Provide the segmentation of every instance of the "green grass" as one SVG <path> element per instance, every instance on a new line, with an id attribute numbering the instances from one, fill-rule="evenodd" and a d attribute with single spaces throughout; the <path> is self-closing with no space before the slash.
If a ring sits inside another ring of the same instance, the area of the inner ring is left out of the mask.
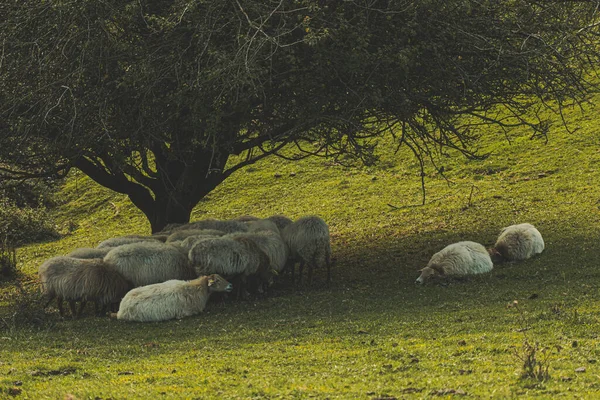
<path id="1" fill-rule="evenodd" d="M 236 303 L 211 304 L 202 315 L 178 321 L 145 324 L 129 323 L 89 316 L 75 321 L 60 319 L 52 307 L 43 314 L 35 301 L 22 309 L 24 316 L 14 315 L 14 302 L 22 298 L 9 282 L 0 287 L 0 398 L 8 397 L 10 388 L 21 389 L 20 398 L 188 398 L 294 398 L 367 399 L 389 396 L 400 398 L 452 398 L 466 393 L 470 398 L 590 398 L 600 396 L 600 342 L 598 338 L 600 265 L 597 252 L 600 229 L 600 170 L 600 137 L 596 134 L 598 109 L 592 106 L 585 115 L 570 109 L 567 115 L 573 135 L 556 122 L 546 143 L 530 139 L 528 130 L 511 131 L 511 144 L 491 130 L 481 142 L 482 150 L 493 154 L 482 162 L 452 156 L 443 160 L 449 183 L 427 166 L 427 204 L 422 207 L 418 164 L 404 147 L 396 154 L 381 147 L 379 167 L 346 168 L 322 159 L 311 159 L 292 164 L 273 157 L 234 175 L 197 206 L 192 219 L 210 217 L 227 218 L 245 214 L 264 216 L 281 212 L 292 217 L 317 213 L 330 224 L 334 255 L 333 284 L 326 288 L 321 270 L 313 286 L 292 287 L 283 284 L 268 298 Z M 60 195 L 64 203 L 55 214 L 62 231 L 71 232 L 58 241 L 20 248 L 18 256 L 26 290 L 36 291 L 36 269 L 45 258 L 69 252 L 76 247 L 94 245 L 110 236 L 149 232 L 149 224 L 125 197 L 96 186 L 81 174 L 70 177 Z M 533 260 L 499 266 L 489 275 L 421 287 L 413 283 L 432 253 L 457 240 L 473 240 L 490 245 L 504 225 L 529 221 L 537 226 L 546 240 L 546 252 Z M 521 365 L 514 353 L 521 352 L 524 337 L 553 351 L 549 360 L 551 380 L 543 382 L 520 378 Z M 526 321 L 508 304 L 517 299 Z"/>

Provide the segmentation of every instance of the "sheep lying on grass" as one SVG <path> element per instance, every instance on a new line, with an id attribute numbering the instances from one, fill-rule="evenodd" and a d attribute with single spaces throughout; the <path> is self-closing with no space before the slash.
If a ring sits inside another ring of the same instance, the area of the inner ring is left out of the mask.
<path id="1" fill-rule="evenodd" d="M 331 253 L 329 229 L 325 221 L 319 217 L 315 216 L 307 216 L 301 218 L 285 227 L 282 232 L 282 237 L 289 249 L 292 261 L 292 281 L 294 278 L 294 263 L 300 261 L 298 282 L 301 282 L 304 264 L 308 264 L 308 282 L 312 282 L 313 267 L 323 268 L 327 267 L 327 283 L 331 280 L 330 268 L 331 264 Z"/>
<path id="2" fill-rule="evenodd" d="M 493 268 L 492 260 L 484 246 L 478 243 L 467 241 L 462 241 L 448 246 L 433 255 L 426 267 L 421 270 L 421 275 L 417 278 L 416 283 L 423 284 L 429 279 L 438 276 L 462 276 L 490 272 Z"/>
<path id="3" fill-rule="evenodd" d="M 68 301 L 73 318 L 78 316 L 84 308 L 86 300 L 95 302 L 97 315 L 101 312 L 106 312 L 106 308 L 111 304 L 118 303 L 121 299 L 132 287 L 131 283 L 126 280 L 120 273 L 99 259 L 79 259 L 68 257 L 54 257 L 43 263 L 39 269 L 39 275 L 44 293 L 48 298 L 47 306 L 56 297 L 60 315 L 64 317 L 63 300 Z M 82 302 L 79 312 L 75 309 L 77 300 Z"/>
<path id="4" fill-rule="evenodd" d="M 188 258 L 185 252 L 178 247 L 163 243 L 154 241 L 155 242 L 143 242 L 128 244 L 117 247 L 112 250 L 104 257 L 104 261 L 120 272 L 137 287 L 162 282 L 173 279 L 181 279 L 185 280 L 197 277 L 190 265 Z"/>
<path id="5" fill-rule="evenodd" d="M 102 248 L 80 248 L 76 249 L 67 255 L 67 257 L 82 259 L 86 259 L 103 258 L 109 251 L 113 249 L 113 247 L 104 247 Z"/>
<path id="6" fill-rule="evenodd" d="M 213 274 L 188 281 L 176 280 L 171 280 L 161 283 L 136 288 L 127 293 L 120 304 L 119 310 L 116 316 L 120 320 L 145 322 L 178 319 L 201 313 L 204 309 L 211 293 L 218 292 L 228 292 L 232 291 L 232 285 L 219 275 Z"/>
<path id="7" fill-rule="evenodd" d="M 494 263 L 499 263 L 505 261 L 515 261 L 528 259 L 538 254 L 542 253 L 545 247 L 544 241 L 539 231 L 532 225 L 528 223 L 508 226 L 502 230 L 494 246 L 490 251 Z"/>

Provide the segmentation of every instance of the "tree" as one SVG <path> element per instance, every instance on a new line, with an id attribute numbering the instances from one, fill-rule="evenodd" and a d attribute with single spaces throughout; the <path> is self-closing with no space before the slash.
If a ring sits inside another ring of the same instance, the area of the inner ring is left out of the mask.
<path id="1" fill-rule="evenodd" d="M 400 144 L 408 145 L 421 160 L 443 147 L 456 148 L 468 156 L 477 156 L 471 145 L 483 126 L 493 124 L 506 128 L 527 123 L 537 133 L 546 134 L 548 124 L 536 118 L 537 107 L 556 107 L 559 112 L 566 102 L 582 102 L 589 91 L 588 66 L 596 61 L 597 2 L 501 0 L 492 1 L 456 0 L 387 1 L 381 0 L 273 0 L 65 1 L 25 0 L 0 4 L 0 42 L 2 46 L 0 66 L 0 179 L 19 179 L 66 174 L 71 168 L 78 168 L 100 184 L 126 195 L 144 212 L 156 232 L 170 222 L 188 222 L 191 210 L 202 198 L 235 171 L 273 154 L 294 160 L 308 155 L 341 156 L 371 162 L 376 137 L 392 131 Z"/>

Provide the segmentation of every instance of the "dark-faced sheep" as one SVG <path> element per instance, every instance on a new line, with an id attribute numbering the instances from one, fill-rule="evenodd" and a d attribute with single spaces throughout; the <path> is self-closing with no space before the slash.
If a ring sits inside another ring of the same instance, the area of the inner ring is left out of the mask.
<path id="1" fill-rule="evenodd" d="M 173 279 L 181 279 L 183 280 L 192 279 L 198 276 L 191 267 L 186 253 L 179 247 L 159 242 L 138 242 L 117 247 L 112 250 L 104 257 L 104 261 L 120 272 L 137 287 L 162 282 Z"/>
<path id="2" fill-rule="evenodd" d="M 232 285 L 219 275 L 201 276 L 191 281 L 171 280 L 161 283 L 135 288 L 126 295 L 121 302 L 117 316 L 119 320 L 146 322 L 155 321 L 163 321 L 173 319 L 178 319 L 201 313 L 205 307 L 210 295 L 215 292 L 228 292 L 232 291 Z"/>
<path id="3" fill-rule="evenodd" d="M 463 241 L 449 245 L 432 256 L 426 267 L 422 269 L 419 277 L 417 278 L 416 283 L 422 284 L 433 277 L 440 276 L 463 276 L 490 272 L 493 268 L 492 260 L 484 246 L 478 243 L 467 241 Z"/>
<path id="4" fill-rule="evenodd" d="M 532 224 L 526 223 L 508 226 L 502 230 L 493 248 L 489 250 L 491 256 L 494 263 L 499 263 L 505 261 L 514 261 L 525 260 L 543 252 L 545 246 L 544 241 L 540 233 Z"/>
<path id="5" fill-rule="evenodd" d="M 292 263 L 292 280 L 294 276 L 294 264 L 300 261 L 298 282 L 301 282 L 304 264 L 308 264 L 308 282 L 312 282 L 313 267 L 323 268 L 327 268 L 327 282 L 330 282 L 331 278 L 330 270 L 331 264 L 331 253 L 329 229 L 325 221 L 317 216 L 305 216 L 290 224 L 285 227 L 282 232 L 282 237 L 290 252 Z"/>
<path id="6" fill-rule="evenodd" d="M 91 301 L 96 302 L 96 311 L 105 312 L 107 307 L 112 304 L 118 303 L 121 299 L 132 287 L 131 283 L 126 280 L 120 273 L 99 259 L 79 259 L 68 257 L 54 257 L 43 263 L 39 269 L 39 275 L 43 290 L 48 299 L 46 306 L 56 297 L 60 316 L 64 316 L 63 305 L 63 299 L 69 303 L 73 317 L 80 314 L 86 302 Z M 76 301 L 82 301 L 79 314 L 76 309 Z"/>

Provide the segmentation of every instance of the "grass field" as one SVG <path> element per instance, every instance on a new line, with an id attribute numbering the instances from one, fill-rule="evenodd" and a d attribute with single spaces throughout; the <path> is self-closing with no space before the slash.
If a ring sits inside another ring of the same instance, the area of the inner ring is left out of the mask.
<path id="1" fill-rule="evenodd" d="M 202 315 L 178 321 L 138 324 L 88 316 L 78 320 L 62 319 L 52 306 L 42 313 L 37 294 L 36 269 L 44 259 L 123 234 L 149 232 L 149 225 L 127 199 L 97 186 L 82 175 L 73 174 L 60 193 L 63 203 L 55 213 L 60 229 L 68 233 L 59 241 L 27 246 L 18 250 L 19 268 L 27 295 L 20 294 L 9 281 L 0 286 L 0 398 L 61 399 L 189 398 L 210 399 L 326 398 L 333 399 L 418 398 L 592 398 L 600 396 L 599 277 L 598 238 L 600 234 L 600 137 L 597 133 L 597 108 L 591 105 L 585 114 L 569 109 L 566 116 L 574 133 L 569 133 L 557 121 L 547 141 L 530 139 L 528 130 L 512 130 L 510 144 L 502 134 L 491 131 L 481 140 L 482 151 L 492 152 L 485 161 L 469 161 L 453 154 L 442 160 L 449 182 L 427 169 L 427 204 L 421 207 L 420 174 L 417 162 L 406 148 L 395 154 L 382 142 L 378 167 L 347 168 L 319 158 L 292 163 L 272 158 L 237 173 L 195 207 L 193 220 L 207 217 L 228 218 L 245 214 L 261 216 L 282 213 L 294 218 L 317 213 L 329 223 L 335 260 L 332 285 L 325 286 L 323 270 L 317 273 L 314 285 L 295 287 L 283 281 L 269 298 L 210 305 Z M 543 234 L 547 250 L 534 260 L 498 266 L 490 275 L 417 287 L 413 282 L 432 254 L 452 242 L 467 239 L 491 245 L 504 225 L 531 221 Z M 549 367 L 550 380 L 522 379 L 525 340 L 539 346 L 536 358 Z M 506 306 L 518 299 L 518 308 Z"/>

